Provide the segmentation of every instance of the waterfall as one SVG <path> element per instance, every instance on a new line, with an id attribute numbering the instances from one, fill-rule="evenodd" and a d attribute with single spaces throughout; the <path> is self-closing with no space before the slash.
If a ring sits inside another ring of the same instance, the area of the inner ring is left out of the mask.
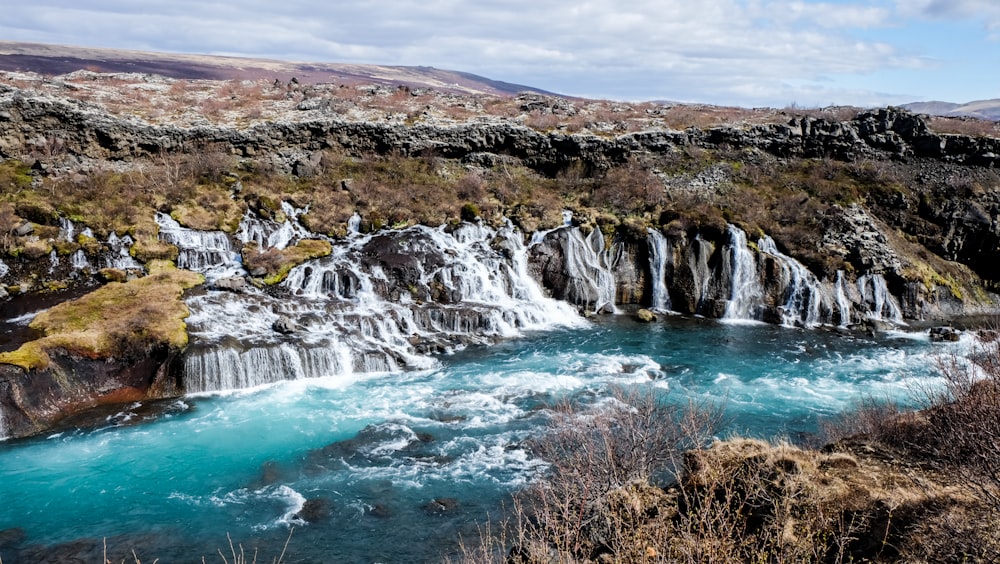
<path id="1" fill-rule="evenodd" d="M 0 279 L 1 279 L 7 276 L 7 275 L 10 271 L 9 267 L 1 260 L 0 261 Z"/>
<path id="2" fill-rule="evenodd" d="M 177 246 L 179 250 L 177 261 L 177 267 L 204 273 L 211 273 L 216 276 L 223 276 L 241 268 L 238 254 L 232 244 L 228 235 L 221 231 L 202 231 L 184 228 L 167 214 L 158 213 L 155 219 L 160 228 L 159 233 L 160 240 Z"/>
<path id="3" fill-rule="evenodd" d="M 901 308 L 895 298 L 888 290 L 884 277 L 880 274 L 868 274 L 858 278 L 857 287 L 861 295 L 864 304 L 867 309 L 867 317 L 873 320 L 886 321 L 898 324 L 904 324 Z"/>
<path id="4" fill-rule="evenodd" d="M 835 297 L 840 316 L 840 321 L 839 326 L 846 327 L 851 323 L 851 312 L 852 310 L 851 303 L 847 295 L 846 278 L 843 270 L 837 270 L 835 286 Z"/>
<path id="5" fill-rule="evenodd" d="M 110 249 L 100 257 L 100 264 L 105 268 L 112 268 L 124 270 L 134 269 L 139 270 L 143 269 L 142 265 L 135 260 L 130 254 L 130 250 L 134 242 L 130 236 L 119 237 L 115 232 L 111 232 L 108 237 L 105 244 Z"/>
<path id="6" fill-rule="evenodd" d="M 668 243 L 665 237 L 659 230 L 647 229 L 648 234 L 647 243 L 649 248 L 650 258 L 651 288 L 652 293 L 651 300 L 651 306 L 653 310 L 662 312 L 671 310 L 671 305 L 666 283 L 666 270 L 668 255 Z"/>
<path id="7" fill-rule="evenodd" d="M 356 212 L 354 212 L 347 222 L 347 230 L 349 234 L 355 234 L 360 232 L 360 228 L 362 219 L 360 215 Z"/>
<path id="8" fill-rule="evenodd" d="M 596 229 L 585 239 L 578 228 L 562 228 L 558 229 L 567 235 L 563 240 L 563 251 L 565 258 L 565 268 L 569 281 L 568 293 L 575 296 L 591 311 L 597 313 L 608 311 L 615 312 L 615 279 L 607 264 L 607 255 L 604 250 L 604 235 Z"/>
<path id="9" fill-rule="evenodd" d="M 57 252 L 54 250 L 52 250 L 49 255 L 49 262 L 50 264 L 48 272 L 51 274 L 59 267 L 60 261 Z"/>
<path id="10" fill-rule="evenodd" d="M 568 227 L 572 227 L 573 212 L 567 209 L 562 211 L 563 226 Z"/>
<path id="11" fill-rule="evenodd" d="M 728 247 L 731 282 L 731 296 L 726 306 L 724 319 L 749 320 L 758 319 L 757 310 L 762 301 L 764 293 L 757 275 L 756 260 L 753 252 L 748 248 L 746 234 L 740 229 L 733 225 L 728 225 L 728 232 L 731 240 Z"/>
<path id="12" fill-rule="evenodd" d="M 74 269 L 79 270 L 88 269 L 92 268 L 90 263 L 86 256 L 85 252 L 81 249 L 76 251 L 71 257 L 71 265 Z"/>
<path id="13" fill-rule="evenodd" d="M 284 249 L 299 240 L 315 236 L 299 223 L 297 217 L 306 211 L 297 209 L 286 202 L 282 202 L 281 207 L 286 218 L 284 222 L 280 223 L 260 218 L 248 210 L 244 216 L 236 232 L 236 239 L 245 244 L 254 242 L 262 252 L 266 248 Z M 357 225 L 360 226 L 360 215 L 357 220 Z"/>
<path id="14" fill-rule="evenodd" d="M 57 240 L 69 242 L 73 242 L 74 240 L 76 229 L 72 221 L 61 216 L 59 220 L 60 224 L 60 228 Z"/>
<path id="15" fill-rule="evenodd" d="M 402 230 L 352 236 L 334 246 L 331 255 L 294 267 L 279 288 L 280 299 L 250 286 L 241 294 L 213 290 L 187 299 L 192 314 L 187 320 L 192 343 L 184 359 L 182 376 L 186 390 L 203 392 L 257 386 L 282 380 L 334 376 L 430 367 L 435 363 L 427 354 L 517 335 L 522 331 L 585 324 L 570 305 L 546 297 L 528 273 L 527 252 L 520 234 L 509 223 L 498 231 L 478 223 L 464 223 L 453 229 L 416 226 Z"/>
<path id="16" fill-rule="evenodd" d="M 795 259 L 780 252 L 771 237 L 765 236 L 758 241 L 759 250 L 773 257 L 782 268 L 782 296 L 783 304 L 778 308 L 783 325 L 813 327 L 830 320 L 832 308 L 830 304 L 832 300 L 830 293 L 811 271 Z"/>

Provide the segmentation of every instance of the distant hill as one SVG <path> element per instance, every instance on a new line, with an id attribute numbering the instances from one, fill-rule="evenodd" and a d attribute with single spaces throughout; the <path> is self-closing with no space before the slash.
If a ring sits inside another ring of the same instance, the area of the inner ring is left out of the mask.
<path id="1" fill-rule="evenodd" d="M 938 101 L 916 102 L 901 106 L 916 113 L 922 113 L 936 116 L 955 117 L 971 117 L 994 121 L 1000 121 L 1000 99 L 990 99 L 969 102 L 962 104 Z"/>
<path id="2" fill-rule="evenodd" d="M 533 87 L 493 80 L 473 74 L 426 67 L 417 67 L 330 63 L 310 63 L 248 58 L 149 52 L 4 41 L 0 41 L 0 71 L 28 71 L 50 76 L 65 74 L 81 69 L 110 73 L 124 72 L 157 74 L 179 79 L 227 80 L 232 79 L 273 79 L 288 81 L 294 78 L 301 83 L 320 83 L 404 85 L 414 88 L 424 87 L 459 93 L 510 96 L 521 92 L 550 93 Z"/>

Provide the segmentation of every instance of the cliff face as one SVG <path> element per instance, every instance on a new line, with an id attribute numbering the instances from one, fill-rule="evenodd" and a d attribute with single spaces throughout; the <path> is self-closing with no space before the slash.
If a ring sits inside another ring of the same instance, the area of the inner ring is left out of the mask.
<path id="1" fill-rule="evenodd" d="M 59 354 L 45 369 L 28 371 L 9 364 L 0 364 L 0 411 L 3 415 L 3 436 L 12 437 L 28 436 L 48 430 L 70 416 L 97 407 L 180 395 L 182 391 L 168 373 L 168 356 L 162 349 L 136 361 L 94 360 Z"/>
<path id="2" fill-rule="evenodd" d="M 81 89 L 71 79 L 46 90 L 0 83 L 0 228 L 6 231 L 0 268 L 4 294 L 145 276 L 156 260 L 209 274 L 209 284 L 192 297 L 191 341 L 149 339 L 142 321 L 111 332 L 119 342 L 144 338 L 143 355 L 88 354 L 53 345 L 48 367 L 27 362 L 0 365 L 0 413 L 9 437 L 37 433 L 68 415 L 99 404 L 262 383 L 293 366 L 304 377 L 330 369 L 383 370 L 413 366 L 420 355 L 471 342 L 487 342 L 522 327 L 549 324 L 558 313 L 546 311 L 526 278 L 529 274 L 552 296 L 593 314 L 638 307 L 793 325 L 852 327 L 993 312 L 991 292 L 1000 281 L 1000 176 L 1000 140 L 933 133 L 919 116 L 891 109 L 860 112 L 850 119 L 786 116 L 681 130 L 663 125 L 663 108 L 645 107 L 624 131 L 595 117 L 579 130 L 561 124 L 585 112 L 567 101 L 530 95 L 512 101 L 521 116 L 503 117 L 485 112 L 489 99 L 446 99 L 477 115 L 446 119 L 418 92 L 373 89 L 359 102 L 286 88 L 270 93 L 284 109 L 265 119 L 149 118 L 52 93 Z M 365 99 L 404 105 L 405 112 L 364 108 Z M 266 312 L 249 324 L 232 311 Z M 255 369 L 263 359 L 277 367 L 272 374 Z M 310 303 L 305 309 L 288 306 L 289 296 Z M 369 309 L 363 314 L 347 306 L 361 299 Z M 358 336 L 353 347 L 334 335 Z M 386 318 L 373 329 L 371 311 Z M 224 321 L 237 329 L 222 331 L 213 325 Z M 152 80 L 142 85 L 175 89 Z"/>

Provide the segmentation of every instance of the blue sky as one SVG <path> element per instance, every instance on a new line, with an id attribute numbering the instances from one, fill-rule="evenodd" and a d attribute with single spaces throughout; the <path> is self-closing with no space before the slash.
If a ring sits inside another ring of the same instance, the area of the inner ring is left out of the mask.
<path id="1" fill-rule="evenodd" d="M 4 6 L 0 39 L 98 47 L 275 58 L 288 60 L 432 66 L 464 71 L 571 95 L 629 100 L 670 100 L 751 106 L 823 106 L 833 104 L 875 106 L 925 100 L 967 101 L 1000 97 L 1000 0 L 774 0 L 554 0 L 344 0 L 324 3 L 303 0 L 220 2 L 189 0 L 36 0 Z"/>

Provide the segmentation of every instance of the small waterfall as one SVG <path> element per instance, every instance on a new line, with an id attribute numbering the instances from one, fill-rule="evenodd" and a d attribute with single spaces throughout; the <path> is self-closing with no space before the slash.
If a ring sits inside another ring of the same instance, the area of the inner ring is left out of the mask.
<path id="1" fill-rule="evenodd" d="M 360 228 L 362 219 L 360 215 L 356 212 L 354 212 L 347 222 L 347 230 L 349 234 L 356 234 L 360 232 Z"/>
<path id="2" fill-rule="evenodd" d="M 58 240 L 62 241 L 71 242 L 75 241 L 76 228 L 73 222 L 67 218 L 61 217 L 59 218 L 60 225 L 60 230 L 58 236 Z"/>
<path id="3" fill-rule="evenodd" d="M 901 309 L 896 299 L 888 290 L 886 281 L 881 274 L 868 274 L 858 278 L 857 287 L 861 295 L 864 304 L 867 309 L 867 317 L 873 320 L 886 321 L 897 324 L 905 324 L 903 318 Z"/>
<path id="4" fill-rule="evenodd" d="M 652 289 L 651 306 L 653 310 L 663 312 L 672 309 L 666 283 L 666 270 L 668 255 L 668 241 L 659 230 L 647 229 L 648 235 L 647 242 L 649 248 L 650 260 L 651 285 Z"/>
<path id="5" fill-rule="evenodd" d="M 57 252 L 54 250 L 49 253 L 49 262 L 50 264 L 48 272 L 51 274 L 59 267 L 60 261 Z"/>
<path id="6" fill-rule="evenodd" d="M 585 240 L 578 228 L 565 228 L 559 228 L 567 235 L 563 240 L 563 250 L 565 258 L 565 267 L 569 280 L 569 294 L 577 296 L 590 311 L 597 313 L 608 311 L 615 312 L 615 278 L 606 263 L 603 234 L 595 228 Z"/>
<path id="7" fill-rule="evenodd" d="M 251 287 L 240 294 L 213 290 L 187 299 L 192 313 L 187 321 L 192 342 L 184 362 L 183 382 L 188 391 L 212 391 L 256 386 L 282 380 L 431 367 L 434 361 L 425 354 L 517 335 L 524 330 L 577 325 L 583 322 L 570 305 L 546 297 L 528 273 L 527 254 L 521 235 L 509 223 L 500 230 L 465 222 L 451 231 L 417 226 L 402 230 L 354 236 L 336 245 L 329 256 L 307 262 L 292 269 L 280 286 L 282 299 Z"/>
<path id="8" fill-rule="evenodd" d="M 758 241 L 759 250 L 772 256 L 782 268 L 782 293 L 783 305 L 778 306 L 783 325 L 812 327 L 828 321 L 832 310 L 830 304 L 832 300 L 828 291 L 812 272 L 795 259 L 780 252 L 771 237 L 765 236 Z"/>
<path id="9" fill-rule="evenodd" d="M 167 214 L 158 213 L 155 219 L 160 228 L 159 233 L 160 240 L 177 246 L 179 250 L 177 261 L 177 267 L 204 273 L 211 272 L 216 275 L 221 276 L 241 268 L 238 254 L 234 248 L 228 235 L 221 231 L 202 231 L 184 228 Z"/>
<path id="10" fill-rule="evenodd" d="M 255 243 L 260 251 L 269 248 L 283 249 L 299 240 L 315 236 L 299 223 L 297 217 L 306 211 L 297 209 L 284 201 L 281 206 L 286 218 L 284 222 L 280 223 L 260 218 L 248 210 L 244 216 L 235 234 L 236 238 L 244 244 Z M 357 222 L 359 228 L 361 219 L 359 215 Z"/>
<path id="11" fill-rule="evenodd" d="M 563 226 L 568 227 L 572 227 L 573 212 L 567 209 L 562 211 Z"/>
<path id="12" fill-rule="evenodd" d="M 197 349 L 185 356 L 184 369 L 186 390 L 191 393 L 248 388 L 289 380 L 320 377 L 334 374 L 347 375 L 355 372 L 350 351 L 341 344 L 333 342 L 322 342 L 306 347 L 301 347 L 283 343 L 254 346 L 244 349 L 228 346 L 213 347 L 213 350 Z M 384 368 L 391 369 L 387 363 Z"/>
<path id="13" fill-rule="evenodd" d="M 79 270 L 88 269 L 92 269 L 92 266 L 86 256 L 85 252 L 81 249 L 76 251 L 71 257 L 71 265 L 74 269 Z"/>
<path id="14" fill-rule="evenodd" d="M 2 279 L 8 275 L 10 271 L 9 267 L 1 260 L 0 261 L 0 279 Z"/>
<path id="15" fill-rule="evenodd" d="M 847 295 L 846 277 L 843 270 L 838 270 L 835 283 L 835 297 L 837 306 L 840 316 L 840 321 L 839 326 L 844 327 L 848 326 L 851 321 L 851 312 L 852 310 L 851 303 Z"/>
<path id="16" fill-rule="evenodd" d="M 764 293 L 757 275 L 756 260 L 753 252 L 748 248 L 746 234 L 740 229 L 733 225 L 729 225 L 728 230 L 730 241 L 728 250 L 731 281 L 731 296 L 726 306 L 724 319 L 749 320 L 758 319 L 757 309 L 762 302 Z"/>
<path id="17" fill-rule="evenodd" d="M 130 236 L 119 237 L 115 232 L 110 232 L 106 244 L 110 251 L 100 256 L 100 264 L 105 268 L 112 268 L 124 270 L 134 269 L 141 270 L 143 269 L 142 265 L 135 260 L 130 254 L 130 250 L 134 242 Z"/>

